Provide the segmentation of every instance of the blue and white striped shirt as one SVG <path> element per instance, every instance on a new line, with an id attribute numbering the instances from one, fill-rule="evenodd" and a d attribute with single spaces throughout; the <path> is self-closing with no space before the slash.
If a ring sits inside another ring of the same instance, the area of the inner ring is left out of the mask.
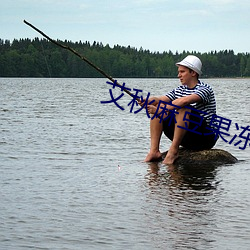
<path id="1" fill-rule="evenodd" d="M 173 101 L 181 97 L 184 97 L 192 94 L 196 94 L 200 97 L 202 101 L 198 103 L 189 104 L 195 109 L 201 111 L 200 116 L 204 117 L 205 121 L 206 120 L 207 124 L 209 124 L 213 115 L 216 115 L 216 103 L 214 93 L 212 87 L 200 81 L 198 81 L 198 83 L 195 87 L 191 89 L 186 86 L 187 85 L 182 85 L 174 89 L 166 94 L 167 97 L 172 101 Z"/>

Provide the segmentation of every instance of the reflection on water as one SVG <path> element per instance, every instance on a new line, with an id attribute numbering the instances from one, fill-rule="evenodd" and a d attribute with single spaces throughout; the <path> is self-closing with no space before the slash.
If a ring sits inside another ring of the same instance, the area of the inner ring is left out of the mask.
<path id="1" fill-rule="evenodd" d="M 194 165 L 192 166 L 166 166 L 159 163 L 148 163 L 148 173 L 146 177 L 150 190 L 150 199 L 154 199 L 156 202 L 154 209 L 151 213 L 155 214 L 155 218 L 161 226 L 165 227 L 168 239 L 171 238 L 169 242 L 171 247 L 168 249 L 176 249 L 188 247 L 191 249 L 200 249 L 199 247 L 206 245 L 207 247 L 214 241 L 211 236 L 216 226 L 215 218 L 217 211 L 210 205 L 215 202 L 217 194 L 215 194 L 218 184 L 216 180 L 216 166 L 210 166 L 198 167 Z M 166 221 L 165 215 L 168 219 L 167 224 L 161 222 Z"/>
<path id="2" fill-rule="evenodd" d="M 159 185 L 164 184 L 172 186 L 181 190 L 187 189 L 190 190 L 204 190 L 208 191 L 208 190 L 216 188 L 216 184 L 214 181 L 216 173 L 216 166 L 210 165 L 199 166 L 193 165 L 187 165 L 183 166 L 183 165 L 178 166 L 176 165 L 166 166 L 165 171 L 162 171 L 161 163 L 151 162 L 149 165 L 149 171 L 148 176 L 150 186 L 153 182 L 154 184 L 158 183 Z"/>
<path id="3" fill-rule="evenodd" d="M 149 190 L 147 201 L 150 205 L 145 215 L 148 227 L 152 230 L 156 232 L 151 239 L 159 249 L 163 249 L 161 245 L 167 245 L 171 249 L 249 249 L 249 241 L 250 229 L 246 222 L 250 222 L 249 217 L 249 213 L 246 208 L 250 199 L 244 195 L 241 195 L 242 191 L 246 192 L 248 184 L 246 180 L 239 184 L 235 176 L 240 176 L 242 171 L 245 172 L 248 167 L 244 167 L 239 163 L 234 165 L 214 166 L 197 166 L 193 165 L 185 166 L 166 166 L 159 163 L 148 163 L 148 172 L 145 177 Z M 234 213 L 235 209 L 239 212 L 235 217 Z M 157 232 L 157 228 L 162 228 L 162 231 Z"/>

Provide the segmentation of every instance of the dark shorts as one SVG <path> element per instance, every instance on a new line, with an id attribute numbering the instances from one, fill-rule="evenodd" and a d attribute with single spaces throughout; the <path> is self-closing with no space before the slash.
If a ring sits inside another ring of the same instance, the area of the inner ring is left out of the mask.
<path id="1" fill-rule="evenodd" d="M 181 145 L 182 146 L 187 149 L 197 150 L 201 150 L 210 149 L 214 146 L 218 138 L 213 132 L 209 126 L 205 119 L 202 119 L 200 113 L 196 110 L 189 110 L 189 115 L 183 118 L 184 121 L 188 121 L 189 123 L 188 127 L 181 128 L 187 130 L 182 140 Z M 174 117 L 169 116 L 164 122 L 163 120 L 163 130 L 165 135 L 166 135 L 172 142 L 174 133 L 175 125 L 176 125 Z"/>

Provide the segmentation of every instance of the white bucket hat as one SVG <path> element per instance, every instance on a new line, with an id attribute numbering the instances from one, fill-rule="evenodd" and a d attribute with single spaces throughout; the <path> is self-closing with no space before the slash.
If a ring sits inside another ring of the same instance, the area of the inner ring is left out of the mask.
<path id="1" fill-rule="evenodd" d="M 197 57 L 193 55 L 189 55 L 180 62 L 176 63 L 176 66 L 184 66 L 191 69 L 200 75 L 202 74 L 201 67 L 202 69 L 202 64 L 201 60 Z"/>

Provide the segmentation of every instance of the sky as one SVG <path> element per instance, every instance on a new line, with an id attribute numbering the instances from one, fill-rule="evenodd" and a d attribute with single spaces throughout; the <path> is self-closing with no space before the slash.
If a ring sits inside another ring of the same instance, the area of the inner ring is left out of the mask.
<path id="1" fill-rule="evenodd" d="M 21 0 L 0 0 L 0 38 L 9 40 L 25 38 L 43 37 L 23 22 L 24 19 L 32 24 L 54 39 L 67 40 L 74 42 L 78 41 L 101 42 L 104 46 L 108 44 L 112 47 L 118 44 L 122 46 L 130 46 L 138 49 L 142 48 L 154 52 L 172 51 L 173 52 L 194 51 L 203 53 L 213 51 L 232 50 L 236 53 L 250 53 L 250 0 L 143 0 Z"/>

